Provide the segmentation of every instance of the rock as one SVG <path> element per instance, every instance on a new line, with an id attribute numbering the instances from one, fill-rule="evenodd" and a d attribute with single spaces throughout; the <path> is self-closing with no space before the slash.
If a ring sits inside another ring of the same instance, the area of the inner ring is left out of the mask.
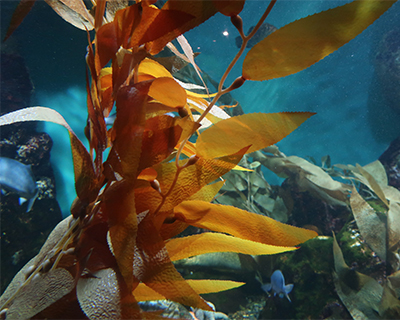
<path id="1" fill-rule="evenodd" d="M 400 190 L 400 137 L 392 141 L 388 149 L 379 157 L 379 161 L 382 163 L 385 168 L 388 178 L 388 184 Z M 400 60 L 400 55 L 399 58 Z"/>

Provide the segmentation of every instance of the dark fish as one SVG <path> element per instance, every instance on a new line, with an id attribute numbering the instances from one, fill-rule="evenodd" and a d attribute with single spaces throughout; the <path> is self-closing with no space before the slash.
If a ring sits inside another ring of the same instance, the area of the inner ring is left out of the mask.
<path id="1" fill-rule="evenodd" d="M 9 191 L 17 193 L 20 197 L 20 204 L 27 200 L 28 200 L 27 212 L 30 211 L 36 198 L 38 194 L 38 189 L 35 178 L 32 172 L 30 165 L 26 165 L 16 160 L 4 157 L 0 157 L 0 184 L 1 188 Z"/>
<path id="2" fill-rule="evenodd" d="M 250 48 L 262 40 L 273 32 L 277 30 L 278 29 L 274 26 L 268 23 L 263 23 L 253 37 L 250 39 L 246 46 L 246 48 Z M 242 40 L 240 36 L 236 37 L 236 44 L 238 48 L 240 48 L 242 44 Z M 247 35 L 251 33 L 255 26 L 253 26 L 248 30 Z"/>

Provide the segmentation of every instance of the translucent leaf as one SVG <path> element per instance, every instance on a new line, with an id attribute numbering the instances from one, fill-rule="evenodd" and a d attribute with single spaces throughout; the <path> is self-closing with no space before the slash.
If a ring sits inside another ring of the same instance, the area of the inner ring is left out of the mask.
<path id="1" fill-rule="evenodd" d="M 155 79 L 151 85 L 150 89 L 148 94 L 154 99 L 168 106 L 176 108 L 177 107 L 184 107 L 186 103 L 187 96 L 186 92 L 174 79 L 167 77 L 161 77 Z"/>
<path id="2" fill-rule="evenodd" d="M 354 187 L 350 198 L 350 202 L 351 208 L 361 234 L 364 240 L 366 241 L 373 251 L 375 251 L 382 260 L 386 261 L 386 227 L 384 222 L 380 220 L 374 209 L 362 198 Z"/>
<path id="3" fill-rule="evenodd" d="M 179 33 L 178 29 L 195 18 L 192 14 L 179 10 L 168 10 L 163 8 L 162 10 L 148 5 L 142 5 L 142 14 L 141 21 L 132 35 L 130 42 L 130 47 L 140 46 L 145 43 L 152 42 L 152 48 L 155 47 L 164 46 L 175 38 Z"/>
<path id="4" fill-rule="evenodd" d="M 193 108 L 197 111 L 201 113 L 203 113 L 207 108 L 209 104 L 209 103 L 198 95 L 191 92 L 187 92 L 188 97 L 187 102 L 189 106 Z M 224 119 L 229 119 L 230 117 L 226 112 L 219 107 L 215 105 L 214 105 L 210 111 L 205 117 L 213 123 L 216 123 Z"/>
<path id="5" fill-rule="evenodd" d="M 95 184 L 96 180 L 91 157 L 82 143 L 65 120 L 59 113 L 52 109 L 44 107 L 31 107 L 29 108 L 21 109 L 11 113 L 6 114 L 0 117 L 0 126 L 19 122 L 34 121 L 43 121 L 52 122 L 63 126 L 68 130 L 70 137 L 73 159 L 75 179 L 75 186 L 78 197 L 84 199 L 88 197 L 88 192 L 92 191 Z"/>
<path id="6" fill-rule="evenodd" d="M 60 16 L 66 21 L 76 27 L 82 30 L 92 30 L 94 26 L 94 20 L 82 0 L 45 0 L 59 16 Z"/>
<path id="7" fill-rule="evenodd" d="M 149 75 L 155 78 L 164 77 L 168 77 L 172 79 L 173 78 L 169 71 L 163 66 L 159 63 L 151 59 L 146 58 L 139 64 L 138 73 L 139 76 L 144 75 Z"/>
<path id="8" fill-rule="evenodd" d="M 204 228 L 215 231 L 227 233 L 239 238 L 276 246 L 283 246 L 288 247 L 295 246 L 317 236 L 317 232 L 284 224 L 270 218 L 242 210 L 234 207 L 214 204 L 201 201 L 185 201 L 174 208 L 175 218 L 197 227 Z"/>
<path id="9" fill-rule="evenodd" d="M 269 114 L 261 113 L 245 114 L 220 121 L 211 127 L 203 131 L 198 138 L 196 144 L 197 154 L 205 158 L 213 158 L 231 154 L 244 147 L 251 146 L 247 152 L 250 153 L 269 146 L 281 140 L 293 131 L 315 113 L 306 112 L 302 113 L 283 112 Z"/>
<path id="10" fill-rule="evenodd" d="M 395 1 L 387 0 L 375 1 L 363 0 L 350 3 L 297 20 L 279 29 L 254 46 L 248 53 L 243 63 L 243 75 L 244 79 L 260 81 L 282 77 L 290 75 L 305 69 L 327 56 L 354 38 L 363 31 L 393 5 Z"/>
<path id="11" fill-rule="evenodd" d="M 359 165 L 357 163 L 357 168 L 364 178 L 362 181 L 364 183 L 366 178 L 366 185 L 379 197 L 379 199 L 389 208 L 389 204 L 382 189 L 378 183 L 370 173 Z"/>
<path id="12" fill-rule="evenodd" d="M 190 279 L 186 281 L 193 289 L 197 294 L 204 294 L 224 291 L 236 288 L 241 286 L 246 283 L 226 280 L 200 280 Z M 142 283 L 140 283 L 133 293 L 135 297 L 138 301 L 144 301 L 159 300 L 164 299 L 164 297 Z"/>
<path id="13" fill-rule="evenodd" d="M 203 0 L 199 1 L 190 1 L 172 0 L 168 0 L 162 8 L 162 9 L 175 10 L 181 11 L 181 12 L 192 15 L 194 18 L 160 38 L 152 44 L 150 52 L 152 55 L 156 54 L 163 49 L 166 44 L 174 39 L 178 36 L 201 24 L 215 14 L 217 10 L 212 1 Z"/>
<path id="14" fill-rule="evenodd" d="M 296 250 L 296 247 L 284 247 L 269 245 L 249 240 L 242 239 L 223 234 L 206 232 L 208 233 L 205 233 L 172 239 L 166 242 L 166 247 L 169 253 L 171 261 L 175 261 L 197 255 L 214 252 L 233 252 L 251 255 L 269 255 Z"/>

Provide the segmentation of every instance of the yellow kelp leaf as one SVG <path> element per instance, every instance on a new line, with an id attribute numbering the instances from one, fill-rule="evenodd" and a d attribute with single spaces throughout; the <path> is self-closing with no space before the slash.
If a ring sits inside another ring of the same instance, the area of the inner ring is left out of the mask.
<path id="1" fill-rule="evenodd" d="M 230 234 L 236 237 L 271 245 L 288 247 L 297 245 L 317 236 L 317 232 L 284 224 L 268 217 L 245 211 L 234 207 L 214 204 L 201 201 L 185 201 L 174 208 L 175 218 L 194 226 L 211 230 Z"/>
<path id="2" fill-rule="evenodd" d="M 306 120 L 314 114 L 310 112 L 282 112 L 280 113 L 259 113 L 245 114 L 220 121 L 216 124 L 202 132 L 198 138 L 196 143 L 197 155 L 206 158 L 213 158 L 231 154 L 244 147 L 251 146 L 246 153 L 253 152 L 276 143 L 292 132 Z"/>
<path id="3" fill-rule="evenodd" d="M 226 181 L 222 180 L 215 183 L 208 185 L 205 186 L 196 193 L 189 198 L 188 200 L 200 200 L 208 202 L 211 202 L 218 192 L 221 189 L 225 182 Z"/>
<path id="4" fill-rule="evenodd" d="M 244 282 L 239 282 L 227 280 L 200 280 L 190 279 L 186 281 L 194 290 L 197 294 L 203 294 L 219 292 L 228 290 L 236 288 L 241 286 L 245 284 Z M 133 292 L 133 294 L 137 301 L 146 301 L 166 299 L 162 295 L 156 292 L 141 282 Z"/>
<path id="5" fill-rule="evenodd" d="M 78 197 L 82 199 L 88 197 L 96 181 L 92 160 L 86 149 L 82 143 L 62 116 L 56 111 L 52 109 L 44 107 L 31 107 L 29 108 L 21 109 L 4 115 L 0 117 L 0 126 L 19 122 L 34 121 L 43 121 L 52 122 L 63 126 L 68 130 L 70 137 L 74 168 L 75 182 L 75 186 Z"/>
<path id="6" fill-rule="evenodd" d="M 363 238 L 366 241 L 373 251 L 375 251 L 382 260 L 386 260 L 386 228 L 385 224 L 379 217 L 374 210 L 359 194 L 354 186 L 353 187 L 350 199 L 350 205 L 355 219 L 358 227 Z"/>
<path id="7" fill-rule="evenodd" d="M 166 247 L 168 251 L 171 261 L 175 261 L 197 255 L 214 252 L 233 252 L 251 255 L 270 255 L 290 251 L 298 249 L 294 247 L 286 247 L 263 244 L 263 243 L 238 238 L 223 234 L 206 232 L 208 233 L 197 234 L 185 237 L 174 238 L 166 242 Z"/>
<path id="8" fill-rule="evenodd" d="M 290 75 L 305 69 L 327 56 L 357 36 L 392 6 L 395 1 L 389 0 L 374 1 L 363 0 L 350 3 L 297 20 L 279 29 L 254 46 L 248 53 L 243 63 L 243 77 L 248 80 L 255 80 L 259 81 L 283 77 Z"/>
<path id="9" fill-rule="evenodd" d="M 167 77 L 161 77 L 154 80 L 151 85 L 148 94 L 149 96 L 165 105 L 172 107 L 185 107 L 187 97 L 186 92 L 176 81 L 171 78 Z"/>
<path id="10" fill-rule="evenodd" d="M 166 163 L 161 163 L 153 167 L 157 172 L 157 176 L 162 194 L 169 193 L 159 211 L 165 212 L 170 210 L 182 201 L 186 200 L 206 185 L 212 182 L 233 168 L 240 160 L 247 149 L 246 148 L 234 154 L 216 159 L 206 159 L 200 158 L 196 163 L 185 168 L 179 173 L 178 179 L 174 183 L 177 172 L 177 168 L 174 162 Z M 158 191 L 149 186 L 136 189 L 135 194 L 137 210 L 142 211 L 148 210 L 152 213 L 158 208 L 162 201 L 162 198 Z M 186 159 L 179 162 L 182 167 L 188 160 Z M 170 191 L 172 185 L 172 190 Z"/>
<path id="11" fill-rule="evenodd" d="M 156 78 L 162 77 L 166 77 L 173 78 L 169 71 L 163 66 L 159 63 L 151 59 L 145 58 L 140 64 L 138 70 L 138 74 L 139 76 L 144 75 L 149 75 Z"/>

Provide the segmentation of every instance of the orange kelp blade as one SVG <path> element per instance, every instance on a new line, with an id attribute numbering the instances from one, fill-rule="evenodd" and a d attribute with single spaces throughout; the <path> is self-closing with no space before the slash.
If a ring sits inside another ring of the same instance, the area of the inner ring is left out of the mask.
<path id="1" fill-rule="evenodd" d="M 220 121 L 202 132 L 198 138 L 196 144 L 197 155 L 206 158 L 213 158 L 231 154 L 244 147 L 251 145 L 247 153 L 253 152 L 276 143 L 288 135 L 315 113 L 307 112 L 282 112 L 269 114 L 261 113 L 245 114 Z"/>
<path id="2" fill-rule="evenodd" d="M 174 208 L 175 218 L 197 227 L 204 228 L 215 231 L 227 233 L 239 238 L 250 240 L 276 246 L 283 246 L 288 247 L 295 246 L 317 236 L 317 232 L 285 224 L 268 217 L 252 213 L 230 206 L 207 203 L 205 201 L 193 201 L 185 201 Z"/>
<path id="3" fill-rule="evenodd" d="M 270 255 L 290 251 L 296 250 L 296 247 L 288 247 L 263 244 L 263 243 L 253 241 L 239 238 L 224 234 L 207 232 L 201 234 L 197 234 L 185 237 L 174 238 L 166 242 L 166 247 L 169 253 L 171 261 L 175 261 L 197 255 L 218 252 L 233 252 L 251 255 Z"/>
<path id="4" fill-rule="evenodd" d="M 22 109 L 3 115 L 0 119 L 0 126 L 19 122 L 34 121 L 43 121 L 52 122 L 64 126 L 69 132 L 71 144 L 73 159 L 75 179 L 75 186 L 78 197 L 82 200 L 92 196 L 92 192 L 97 180 L 95 176 L 92 160 L 85 147 L 62 116 L 56 111 L 52 109 L 44 107 L 31 107 L 29 108 Z"/>
<path id="5" fill-rule="evenodd" d="M 239 282 L 227 280 L 200 280 L 190 279 L 186 281 L 193 289 L 197 294 L 205 294 L 219 292 L 228 290 L 236 288 L 241 286 L 245 284 L 244 282 Z M 156 292 L 149 287 L 147 287 L 144 283 L 140 283 L 134 291 L 133 294 L 137 301 L 144 301 L 159 300 L 166 299 L 162 295 Z"/>
<path id="6" fill-rule="evenodd" d="M 279 29 L 254 46 L 247 54 L 243 63 L 242 73 L 245 79 L 260 81 L 283 77 L 296 73 L 307 68 L 333 52 L 357 36 L 377 19 L 394 4 L 394 0 L 382 0 L 378 1 L 360 0 L 297 20 Z"/>

